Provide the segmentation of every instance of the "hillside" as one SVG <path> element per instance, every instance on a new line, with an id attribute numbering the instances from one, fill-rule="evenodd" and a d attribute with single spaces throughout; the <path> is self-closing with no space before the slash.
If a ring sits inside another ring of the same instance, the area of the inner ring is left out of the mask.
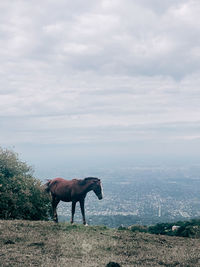
<path id="1" fill-rule="evenodd" d="M 200 239 L 195 239 L 157 235 L 153 235 L 146 233 L 135 233 L 128 230 L 123 230 L 111 229 L 101 226 L 90 226 L 86 227 L 81 225 L 71 225 L 64 223 L 54 224 L 53 222 L 13 221 L 2 221 L 0 223 L 0 266 L 71 266 L 75 267 L 82 266 L 105 266 L 110 261 L 118 262 L 122 266 L 182 266 L 200 266 L 200 258 L 199 254 L 200 246 Z"/>

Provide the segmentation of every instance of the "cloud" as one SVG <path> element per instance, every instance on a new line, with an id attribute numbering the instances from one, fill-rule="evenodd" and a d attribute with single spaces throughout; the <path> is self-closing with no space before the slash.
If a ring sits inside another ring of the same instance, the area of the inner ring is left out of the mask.
<path id="1" fill-rule="evenodd" d="M 196 43 L 199 30 L 199 25 L 195 21 L 198 14 L 199 4 L 195 1 L 186 2 L 184 1 L 168 1 L 168 4 L 162 4 L 157 1 L 126 1 L 126 5 L 121 1 L 101 1 L 95 3 L 90 1 L 85 2 L 85 7 L 79 2 L 75 4 L 67 2 L 60 1 L 56 4 L 51 1 L 46 1 L 40 5 L 40 9 L 31 2 L 20 1 L 21 5 L 17 5 L 17 0 L 15 5 L 7 4 L 3 18 L 2 31 L 5 35 L 1 43 L 2 56 L 6 55 L 12 60 L 17 58 L 17 62 L 22 58 L 33 61 L 36 66 L 41 62 L 45 63 L 54 64 L 58 67 L 73 71 L 98 71 L 103 75 L 107 74 L 112 75 L 118 74 L 119 75 L 158 75 L 156 74 L 169 75 L 176 78 L 184 76 L 187 72 L 192 72 L 198 67 L 198 61 L 194 62 L 194 58 L 198 53 L 198 44 Z M 190 57 L 186 56 L 188 52 L 191 53 Z"/>
<path id="2" fill-rule="evenodd" d="M 200 68 L 199 64 L 200 48 L 200 26 L 198 19 L 200 5 L 198 1 L 171 1 L 146 0 L 124 1 L 120 0 L 84 1 L 42 1 L 16 1 L 0 3 L 1 10 L 0 23 L 0 77 L 1 81 L 0 92 L 0 137 L 1 143 L 6 145 L 19 144 L 95 144 L 107 143 L 111 144 L 126 143 L 134 143 L 138 140 L 148 142 L 159 140 L 170 141 L 179 139 L 188 142 L 198 137 L 200 111 L 199 102 Z"/>

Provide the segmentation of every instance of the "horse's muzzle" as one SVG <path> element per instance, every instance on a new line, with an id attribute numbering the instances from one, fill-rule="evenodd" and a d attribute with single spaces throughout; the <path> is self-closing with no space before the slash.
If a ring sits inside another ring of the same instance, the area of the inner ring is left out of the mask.
<path id="1" fill-rule="evenodd" d="M 103 199 L 103 196 L 102 195 L 98 195 L 98 199 L 101 200 Z"/>

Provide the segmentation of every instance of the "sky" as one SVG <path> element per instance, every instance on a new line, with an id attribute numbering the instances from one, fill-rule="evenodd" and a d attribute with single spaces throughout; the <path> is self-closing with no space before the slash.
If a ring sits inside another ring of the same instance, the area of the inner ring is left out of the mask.
<path id="1" fill-rule="evenodd" d="M 160 158 L 164 162 L 170 159 L 172 162 L 182 160 L 198 163 L 200 154 L 200 22 L 199 18 L 200 8 L 200 0 L 170 0 L 166 1 L 154 0 L 59 0 L 55 1 L 51 0 L 12 0 L 10 1 L 0 1 L 0 147 L 13 149 L 37 170 L 50 165 L 53 169 L 86 166 L 119 166 L 127 163 L 132 165 L 153 160 L 155 164 Z"/>

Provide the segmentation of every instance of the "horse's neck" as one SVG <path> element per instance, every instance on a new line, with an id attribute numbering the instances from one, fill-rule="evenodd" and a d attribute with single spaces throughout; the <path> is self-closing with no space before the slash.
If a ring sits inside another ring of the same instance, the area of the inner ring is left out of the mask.
<path id="1" fill-rule="evenodd" d="M 92 190 L 90 186 L 92 185 L 89 183 L 88 183 L 84 185 L 82 189 L 83 193 L 86 194 L 90 191 Z"/>

